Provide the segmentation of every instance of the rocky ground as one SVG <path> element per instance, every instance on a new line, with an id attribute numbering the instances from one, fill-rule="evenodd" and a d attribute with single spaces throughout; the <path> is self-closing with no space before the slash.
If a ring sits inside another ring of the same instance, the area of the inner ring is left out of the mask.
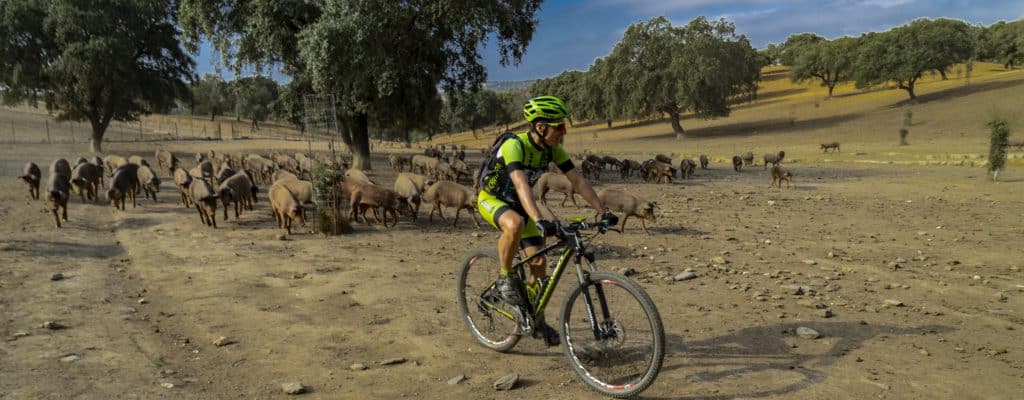
<path id="1" fill-rule="evenodd" d="M 56 230 L 41 201 L 31 201 L 21 183 L 7 175 L 0 182 L 0 350 L 0 399 L 60 398 L 282 398 L 301 387 L 301 398 L 597 398 L 574 376 L 559 348 L 546 348 L 536 340 L 523 340 L 512 354 L 491 353 L 475 343 L 458 316 L 454 287 L 458 264 L 470 249 L 493 246 L 496 233 L 486 225 L 476 230 L 465 216 L 456 228 L 424 220 L 400 222 L 393 230 L 357 224 L 355 234 L 328 238 L 300 232 L 281 241 L 265 200 L 239 220 L 219 221 L 217 230 L 200 226 L 195 210 L 173 203 L 172 185 L 166 183 L 159 204 L 146 200 L 124 212 L 73 199 L 66 227 Z M 767 174 L 758 166 L 737 174 L 726 164 L 714 164 L 691 180 L 664 186 L 605 178 L 600 187 L 623 187 L 659 203 L 658 218 L 644 235 L 632 218 L 623 234 L 610 233 L 595 240 L 601 269 L 628 273 L 646 289 L 661 311 L 669 348 L 661 374 L 644 398 L 784 398 L 788 399 L 945 398 L 1012 399 L 1024 392 L 1024 311 L 1023 178 L 1008 171 L 999 185 L 990 183 L 981 168 L 840 162 L 788 164 L 797 173 L 792 189 L 769 189 Z M 513 372 L 520 378 L 510 392 L 495 391 L 494 382 Z M 556 193 L 552 207 L 559 216 L 591 215 L 591 210 L 559 207 Z M 373 177 L 390 184 L 392 173 L 377 171 Z"/>

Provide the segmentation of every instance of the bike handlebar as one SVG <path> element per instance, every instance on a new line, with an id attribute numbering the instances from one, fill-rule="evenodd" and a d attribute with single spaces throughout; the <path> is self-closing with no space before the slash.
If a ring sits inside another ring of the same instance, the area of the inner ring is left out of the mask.
<path id="1" fill-rule="evenodd" d="M 622 232 L 614 228 L 610 227 L 606 220 L 602 220 L 597 222 L 588 222 L 584 221 L 576 222 L 572 222 L 568 225 L 563 225 L 556 221 L 557 228 L 556 232 L 556 236 L 563 239 L 570 237 L 573 233 L 585 230 L 597 229 L 599 233 L 603 234 L 607 231 L 612 230 L 610 231 Z"/>

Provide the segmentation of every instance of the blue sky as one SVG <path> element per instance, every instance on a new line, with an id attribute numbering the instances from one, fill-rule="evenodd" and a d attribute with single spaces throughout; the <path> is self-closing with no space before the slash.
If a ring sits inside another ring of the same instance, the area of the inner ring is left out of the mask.
<path id="1" fill-rule="evenodd" d="M 484 64 L 487 68 L 490 80 L 526 80 L 553 76 L 565 70 L 586 70 L 594 59 L 608 54 L 630 24 L 664 15 L 676 25 L 683 25 L 701 14 L 711 19 L 724 18 L 735 23 L 738 33 L 745 34 L 757 49 L 763 48 L 769 43 L 781 43 L 791 34 L 812 32 L 831 39 L 845 35 L 856 36 L 869 31 L 884 31 L 917 18 L 955 18 L 971 23 L 988 25 L 1000 20 L 1010 21 L 1024 17 L 1024 0 L 939 0 L 935 1 L 913 0 L 805 0 L 783 1 L 753 0 L 732 1 L 700 0 L 547 0 L 537 15 L 539 24 L 525 56 L 519 66 L 501 67 L 498 62 L 497 46 L 492 42 L 485 50 Z M 196 57 L 199 74 L 213 72 L 215 59 L 207 48 Z M 275 79 L 288 80 L 280 75 Z"/>

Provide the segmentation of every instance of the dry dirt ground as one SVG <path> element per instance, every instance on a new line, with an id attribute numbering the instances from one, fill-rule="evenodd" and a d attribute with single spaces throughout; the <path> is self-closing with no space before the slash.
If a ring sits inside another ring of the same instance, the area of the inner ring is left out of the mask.
<path id="1" fill-rule="evenodd" d="M 923 164 L 955 154 L 984 152 L 983 133 L 939 135 L 899 149 L 886 139 L 845 136 L 842 155 L 821 155 L 815 147 L 827 130 L 894 116 L 900 110 L 881 107 L 878 112 L 801 132 L 773 131 L 764 137 L 695 136 L 692 148 L 676 148 L 661 123 L 659 137 L 629 141 L 619 132 L 608 139 L 634 155 L 707 151 L 722 159 L 739 147 L 759 150 L 786 149 L 796 176 L 791 189 L 768 189 L 768 177 L 760 165 L 737 173 L 721 161 L 689 180 L 661 186 L 605 177 L 600 187 L 624 187 L 659 203 L 658 218 L 645 236 L 631 218 L 625 234 L 610 233 L 597 239 L 599 267 L 617 272 L 630 267 L 659 308 L 666 330 L 668 353 L 659 379 L 642 397 L 654 399 L 868 399 L 1014 399 L 1024 393 L 1024 254 L 1021 212 L 1024 208 L 1024 173 L 1017 162 L 1007 169 L 998 185 L 988 181 L 984 168 Z M 545 348 L 538 340 L 523 340 L 512 354 L 493 353 L 476 344 L 458 316 L 454 285 L 458 264 L 471 249 L 494 246 L 496 232 L 486 225 L 476 230 L 464 215 L 456 229 L 436 222 L 402 220 L 395 229 L 357 224 L 355 234 L 325 238 L 298 232 L 282 242 L 264 198 L 239 220 L 218 221 L 217 230 L 200 225 L 195 211 L 174 203 L 173 185 L 165 181 L 159 204 L 147 200 L 123 212 L 73 199 L 65 228 L 55 228 L 41 201 L 30 201 L 13 165 L 32 159 L 44 167 L 57 156 L 75 158 L 83 146 L 4 145 L 0 203 L 0 399 L 112 398 L 239 399 L 285 398 L 281 383 L 302 382 L 310 399 L 361 398 L 597 398 L 574 376 L 559 348 Z M 238 141 L 109 144 L 110 153 L 151 155 L 154 145 L 170 148 L 185 160 L 189 151 L 213 148 L 223 151 L 301 148 L 299 143 Z M 984 94 L 968 94 L 950 104 L 937 100 L 914 114 L 921 126 L 956 127 L 955 116 L 945 121 L 941 110 L 988 96 L 1021 99 L 1018 84 Z M 512 392 L 496 392 L 490 385 L 512 371 L 522 379 Z M 557 206 L 562 196 L 551 196 L 554 212 L 563 217 L 591 214 L 591 210 Z M 387 185 L 394 181 L 381 154 L 371 176 Z M 801 339 L 793 333 L 801 325 L 821 332 L 819 339 Z M 677 282 L 671 278 L 691 267 L 699 277 Z M 40 328 L 48 320 L 67 326 L 59 331 Z M 446 382 L 461 373 L 469 379 L 454 386 Z M 391 366 L 380 363 L 398 356 L 408 360 Z M 214 346 L 220 336 L 234 343 Z M 369 369 L 350 369 L 359 362 Z"/>

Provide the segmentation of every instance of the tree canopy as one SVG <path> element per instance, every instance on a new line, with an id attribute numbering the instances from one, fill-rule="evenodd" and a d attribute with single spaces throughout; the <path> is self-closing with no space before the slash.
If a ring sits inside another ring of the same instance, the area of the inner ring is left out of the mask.
<path id="1" fill-rule="evenodd" d="M 229 83 L 218 75 L 206 74 L 201 79 L 194 82 L 190 86 L 192 93 L 192 99 L 189 108 L 192 113 L 201 115 L 208 114 L 212 122 L 217 115 L 222 115 L 226 112 L 234 110 L 235 102 L 235 97 Z"/>
<path id="2" fill-rule="evenodd" d="M 820 41 L 804 46 L 801 53 L 796 57 L 790 73 L 790 79 L 794 82 L 803 82 L 809 80 L 820 80 L 822 85 L 828 88 L 828 96 L 832 97 L 836 84 L 850 80 L 853 70 L 854 62 L 856 58 L 857 38 L 844 37 L 831 41 Z"/>
<path id="3" fill-rule="evenodd" d="M 969 60 L 973 53 L 972 36 L 968 26 L 963 22 L 945 19 L 935 20 L 921 19 L 882 33 L 870 33 L 861 37 L 862 42 L 854 68 L 854 76 L 857 87 L 866 87 L 885 83 L 891 81 L 896 83 L 897 87 L 906 90 L 911 100 L 917 98 L 914 90 L 916 82 L 928 71 L 944 71 L 951 65 Z"/>
<path id="4" fill-rule="evenodd" d="M 193 76 L 194 62 L 181 48 L 170 0 L 101 0 L 91 1 L 61 0 L 8 0 L 0 3 L 0 58 L 4 68 L 0 72 L 0 85 L 8 88 L 2 92 L 6 103 L 27 100 L 34 105 L 41 95 L 49 109 L 58 111 L 58 119 L 90 122 L 92 129 L 91 149 L 95 152 L 101 151 L 103 136 L 111 120 L 132 121 L 142 114 L 165 110 L 189 94 L 185 81 Z"/>
<path id="5" fill-rule="evenodd" d="M 259 122 L 265 121 L 271 114 L 273 102 L 277 100 L 279 93 L 277 83 L 271 79 L 263 76 L 254 76 L 237 79 L 232 83 L 235 101 L 235 110 L 236 116 L 250 118 L 253 130 L 259 130 Z"/>
<path id="6" fill-rule="evenodd" d="M 500 1 L 490 0 L 469 2 L 416 0 L 403 2 L 380 0 L 358 1 L 332 0 L 317 3 L 298 0 L 180 0 L 179 18 L 193 49 L 201 38 L 212 38 L 215 46 L 235 66 L 283 63 L 285 73 L 307 75 L 315 92 L 336 94 L 343 127 L 342 140 L 352 149 L 354 167 L 365 169 L 370 168 L 368 126 L 372 120 L 389 120 L 406 116 L 410 108 L 422 108 L 434 103 L 439 82 L 448 93 L 468 87 L 478 87 L 486 80 L 486 69 L 480 64 L 482 44 L 496 40 L 502 64 L 516 63 L 522 58 L 536 25 L 535 15 L 541 0 Z"/>
<path id="7" fill-rule="evenodd" d="M 704 119 L 729 115 L 729 100 L 749 90 L 751 84 L 760 79 L 761 59 L 744 35 L 737 35 L 733 24 L 723 20 L 711 21 L 699 16 L 684 27 L 675 27 L 664 16 L 631 25 L 603 62 L 607 70 L 607 90 L 616 95 L 607 97 L 611 115 L 640 118 L 655 114 L 669 115 L 674 132 L 681 137 L 684 132 L 680 122 L 682 112 L 691 111 Z"/>
<path id="8" fill-rule="evenodd" d="M 999 21 L 986 28 L 981 28 L 978 33 L 978 53 L 979 58 L 1003 64 L 1005 68 L 1012 68 L 1016 65 L 1024 65 L 1024 19 L 1011 22 Z"/>

